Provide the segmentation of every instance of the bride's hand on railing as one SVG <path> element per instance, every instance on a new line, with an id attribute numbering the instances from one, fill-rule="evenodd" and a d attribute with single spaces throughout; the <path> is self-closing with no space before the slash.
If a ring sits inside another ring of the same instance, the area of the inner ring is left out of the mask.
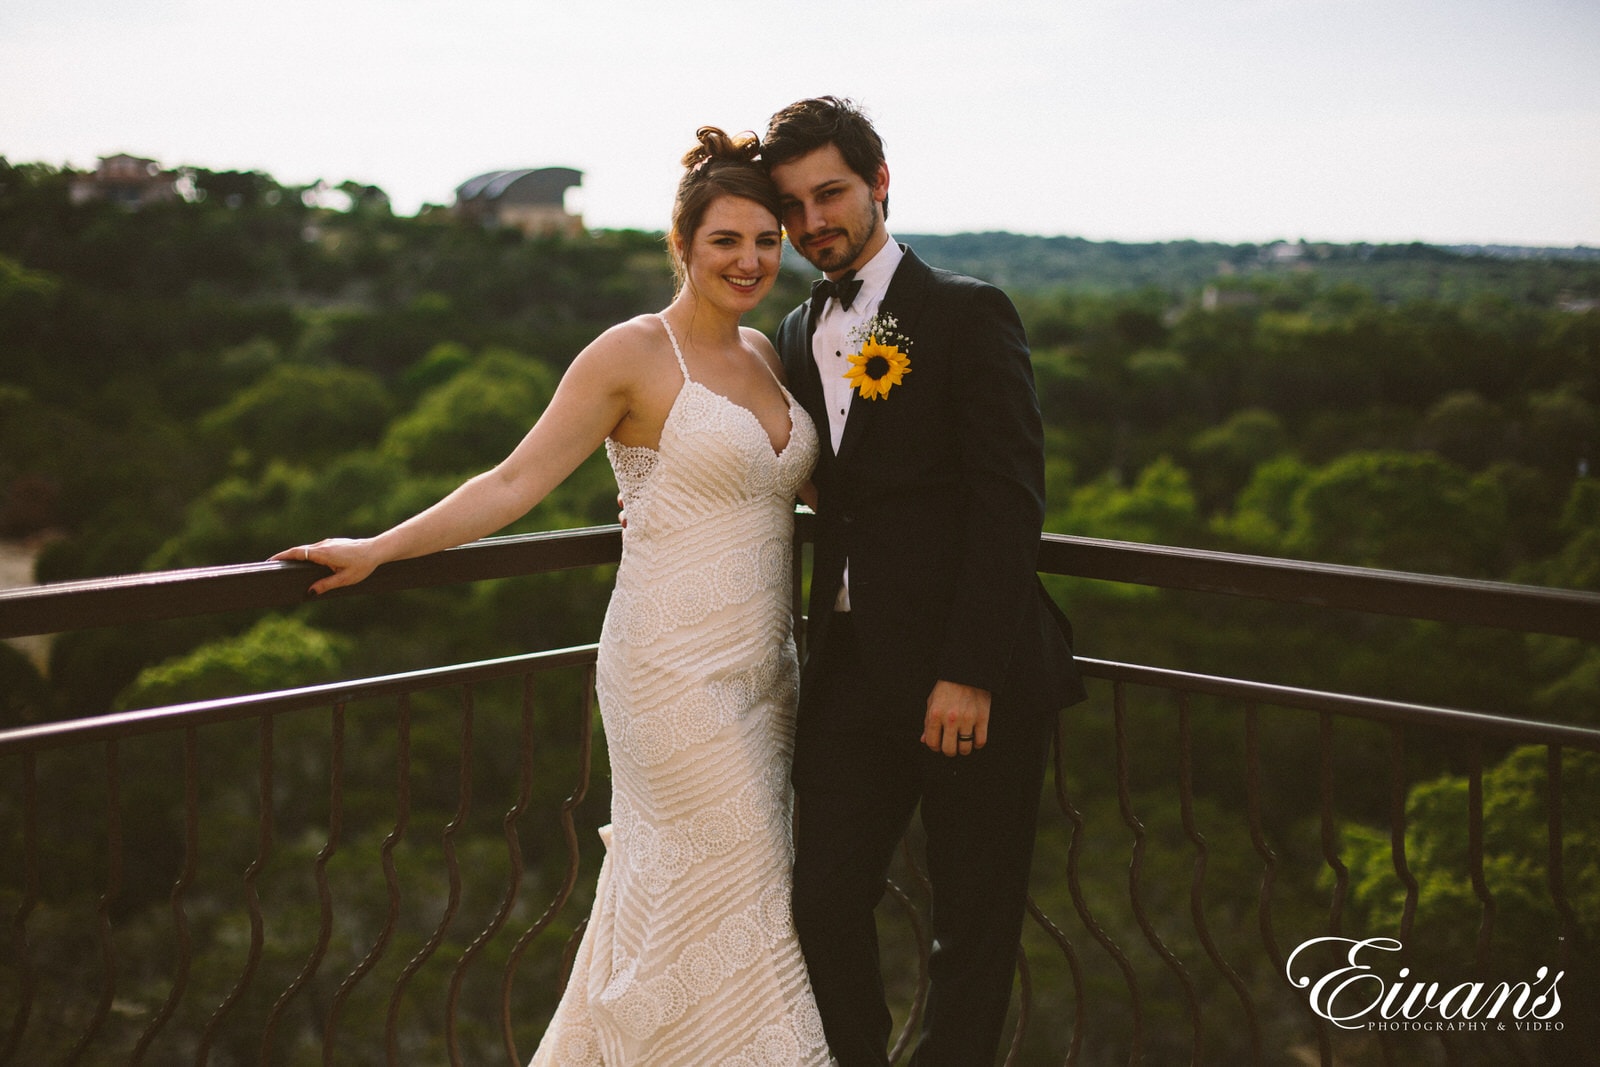
<path id="1" fill-rule="evenodd" d="M 274 561 L 298 561 L 316 563 L 334 572 L 311 584 L 310 591 L 315 596 L 333 589 L 354 584 L 369 576 L 381 561 L 377 556 L 372 539 L 333 538 L 284 550 L 269 558 Z"/>

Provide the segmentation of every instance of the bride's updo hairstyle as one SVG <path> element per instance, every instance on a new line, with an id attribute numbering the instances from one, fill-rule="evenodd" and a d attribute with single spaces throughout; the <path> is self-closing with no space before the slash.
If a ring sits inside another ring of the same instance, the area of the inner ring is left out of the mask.
<path id="1" fill-rule="evenodd" d="M 704 126 L 697 130 L 697 144 L 685 154 L 682 160 L 685 171 L 679 183 L 673 206 L 668 240 L 677 287 L 681 289 L 686 279 L 685 261 L 693 238 L 711 204 L 721 196 L 737 196 L 753 201 L 770 211 L 776 220 L 781 218 L 778 193 L 759 160 L 761 145 L 756 135 L 749 131 L 733 136 L 714 126 Z"/>

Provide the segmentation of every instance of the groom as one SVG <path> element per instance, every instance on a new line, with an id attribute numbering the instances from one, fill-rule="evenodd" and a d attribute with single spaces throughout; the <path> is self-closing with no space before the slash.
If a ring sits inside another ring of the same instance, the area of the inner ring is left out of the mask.
<path id="1" fill-rule="evenodd" d="M 816 422 L 822 443 L 815 475 L 818 520 L 795 756 L 796 828 L 794 916 L 831 1050 L 843 1067 L 882 1067 L 892 1026 L 881 981 L 874 915 L 892 856 L 920 803 L 932 890 L 931 987 L 921 1039 L 912 1063 L 918 1067 L 977 1067 L 993 1063 L 1010 998 L 1040 795 L 1056 712 L 1084 696 L 1069 648 L 1069 626 L 1037 582 L 1036 561 L 1044 509 L 1042 429 L 1023 327 L 1005 294 L 977 280 L 930 268 L 886 232 L 889 180 L 880 137 L 854 103 L 827 96 L 798 102 L 772 116 L 763 146 L 792 246 L 826 276 L 780 326 L 777 343 L 793 391 Z"/>

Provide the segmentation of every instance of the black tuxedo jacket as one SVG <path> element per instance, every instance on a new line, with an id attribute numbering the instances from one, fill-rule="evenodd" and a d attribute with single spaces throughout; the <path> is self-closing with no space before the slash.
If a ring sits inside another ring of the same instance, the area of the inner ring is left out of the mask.
<path id="1" fill-rule="evenodd" d="M 777 341 L 791 388 L 818 427 L 821 446 L 815 474 L 818 518 L 809 609 L 808 649 L 821 649 L 848 559 L 853 626 L 869 668 L 863 683 L 882 697 L 885 730 L 920 732 L 927 694 L 938 679 L 987 688 L 994 696 L 990 731 L 1002 728 L 1003 716 L 1057 710 L 1083 698 L 1083 687 L 1070 655 L 1070 627 L 1037 579 L 1036 564 L 1044 512 L 1043 433 L 1024 330 L 1012 303 L 999 289 L 972 278 L 930 268 L 907 248 L 878 312 L 895 320 L 910 361 L 909 374 L 884 397 L 869 401 L 854 393 L 837 456 L 830 446 L 819 373 L 811 352 L 808 300 L 780 324 Z M 808 709 L 802 680 L 802 715 L 826 715 L 826 709 Z"/>

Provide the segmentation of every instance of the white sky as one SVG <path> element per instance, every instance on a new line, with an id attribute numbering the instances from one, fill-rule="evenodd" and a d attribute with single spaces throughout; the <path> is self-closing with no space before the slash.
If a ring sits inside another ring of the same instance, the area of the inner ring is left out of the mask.
<path id="1" fill-rule="evenodd" d="M 454 186 L 483 171 L 524 166 L 570 165 L 586 172 L 580 205 L 590 227 L 662 229 L 682 154 L 700 123 L 761 130 L 770 112 L 799 97 L 832 92 L 862 101 L 885 137 L 892 177 L 892 227 L 904 233 L 997 230 L 1109 240 L 1213 239 L 1600 245 L 1600 4 L 1592 0 L 812 0 L 276 0 L 6 0 L 0 7 L 0 153 L 13 161 L 92 167 L 98 156 L 124 150 L 172 165 L 264 170 L 286 185 L 351 179 L 383 187 L 401 213 L 452 200 Z"/>

